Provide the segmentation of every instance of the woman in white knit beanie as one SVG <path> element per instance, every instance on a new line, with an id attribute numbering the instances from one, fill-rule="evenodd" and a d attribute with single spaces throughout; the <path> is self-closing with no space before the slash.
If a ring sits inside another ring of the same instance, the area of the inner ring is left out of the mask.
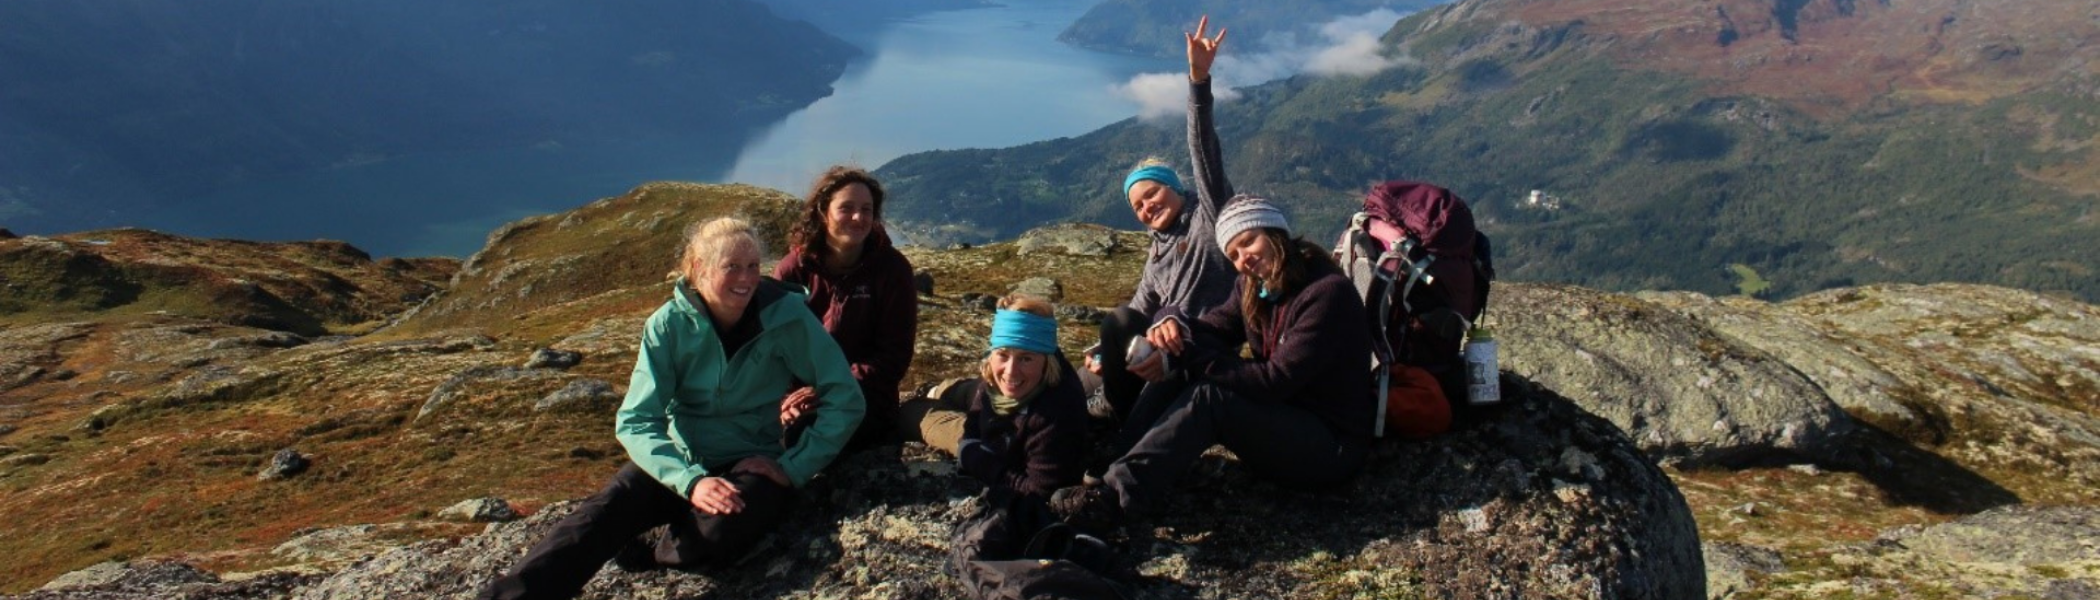
<path id="1" fill-rule="evenodd" d="M 1239 196 L 1227 203 L 1220 214 L 1214 237 L 1238 275 L 1231 300 L 1200 315 L 1172 315 L 1146 334 L 1174 372 L 1144 389 L 1118 444 L 1126 449 L 1096 484 L 1067 487 L 1052 495 L 1051 510 L 1077 528 L 1097 530 L 1122 525 L 1127 518 L 1157 511 L 1175 483 L 1213 443 L 1227 447 L 1250 472 L 1291 488 L 1321 488 L 1345 482 L 1361 470 L 1369 454 L 1375 410 L 1369 364 L 1371 341 L 1364 303 L 1323 247 L 1293 237 L 1283 210 L 1263 198 Z"/>

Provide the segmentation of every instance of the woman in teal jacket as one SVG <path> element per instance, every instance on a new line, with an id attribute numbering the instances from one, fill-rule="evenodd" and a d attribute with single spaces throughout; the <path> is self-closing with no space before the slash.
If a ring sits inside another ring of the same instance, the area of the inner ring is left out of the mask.
<path id="1" fill-rule="evenodd" d="M 784 518 L 796 491 L 835 457 L 855 431 L 865 410 L 863 397 L 841 350 L 806 306 L 799 290 L 760 276 L 761 245 L 748 222 L 726 217 L 700 224 L 689 232 L 673 297 L 647 320 L 627 396 L 616 417 L 616 434 L 631 460 L 605 489 L 585 501 L 507 573 L 482 592 L 482 599 L 573 598 L 608 559 L 617 558 L 623 569 L 682 567 L 736 558 Z M 796 381 L 809 382 L 818 395 L 818 416 L 789 448 L 781 445 L 780 399 Z M 669 533 L 652 546 L 637 536 L 666 523 Z"/>

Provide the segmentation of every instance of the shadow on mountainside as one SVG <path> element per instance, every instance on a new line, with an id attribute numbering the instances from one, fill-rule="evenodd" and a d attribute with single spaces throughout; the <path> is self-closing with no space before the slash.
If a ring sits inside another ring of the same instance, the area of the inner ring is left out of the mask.
<path id="1" fill-rule="evenodd" d="M 1832 463 L 1819 466 L 1856 473 L 1886 492 L 1890 505 L 1919 507 L 1939 514 L 1958 515 L 1973 514 L 1997 507 L 2023 503 L 2018 495 L 1995 482 L 1959 464 L 1871 424 L 1861 422 L 1846 444 L 1854 451 Z"/>

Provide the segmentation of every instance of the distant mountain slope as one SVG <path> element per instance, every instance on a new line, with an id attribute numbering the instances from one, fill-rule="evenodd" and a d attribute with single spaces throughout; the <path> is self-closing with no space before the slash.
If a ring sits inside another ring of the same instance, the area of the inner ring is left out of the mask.
<path id="1" fill-rule="evenodd" d="M 1313 38 L 1318 25 L 1339 17 L 1359 15 L 1383 8 L 1403 13 L 1443 4 L 1449 0 L 1326 0 L 1283 2 L 1268 0 L 1102 0 L 1060 34 L 1058 40 L 1085 48 L 1140 55 L 1180 57 L 1185 50 L 1178 42 L 1182 33 L 1193 28 L 1199 16 L 1208 15 L 1216 22 L 1229 25 L 1234 43 L 1256 47 L 1285 42 L 1284 37 Z"/>
<path id="2" fill-rule="evenodd" d="M 541 0 L 495 3 L 324 0 L 185 2 L 166 0 L 118 0 L 106 2 L 0 2 L 0 137 L 0 222 L 22 232 L 62 231 L 130 224 L 121 215 L 230 183 L 413 154 L 571 145 L 677 136 L 715 139 L 732 148 L 752 129 L 825 95 L 854 49 L 808 24 L 782 19 L 752 0 L 596 2 Z"/>
<path id="3" fill-rule="evenodd" d="M 1497 245 L 1505 278 L 1570 282 L 1610 289 L 1690 289 L 1712 294 L 1736 291 L 1742 272 L 1770 280 L 1766 294 L 1786 297 L 1817 289 L 1881 281 L 1972 281 L 2100 298 L 2100 215 L 2100 155 L 2100 6 L 2069 0 L 2041 0 L 2010 5 L 1953 0 L 1892 4 L 1843 0 L 1749 0 L 1714 3 L 1476 0 L 1434 9 L 1400 21 L 1383 39 L 1386 54 L 1410 60 L 1369 77 L 1295 78 L 1245 89 L 1219 111 L 1228 169 L 1240 190 L 1271 195 L 1291 205 L 1301 229 L 1325 242 L 1338 230 L 1370 182 L 1401 177 L 1437 180 L 1471 200 Z M 1129 164 L 1154 153 L 1185 161 L 1180 122 L 1126 121 L 1083 136 L 998 150 L 935 152 L 901 157 L 881 169 L 899 201 L 894 213 L 921 241 L 1003 238 L 1044 221 L 1084 220 L 1135 227 L 1113 187 Z M 1557 211 L 1522 204 L 1533 188 L 1563 205 Z"/>
<path id="4" fill-rule="evenodd" d="M 106 319 L 124 315 L 156 313 L 311 335 L 367 331 L 441 289 L 460 264 L 454 259 L 374 259 L 356 247 L 333 241 L 275 243 L 189 238 L 136 228 L 0 240 L 0 329 L 78 319 Z"/>
<path id="5" fill-rule="evenodd" d="M 737 216 L 760 229 L 769 257 L 781 256 L 801 203 L 795 198 L 779 191 L 738 184 L 706 185 L 676 182 L 650 182 L 617 197 L 601 199 L 563 213 L 531 217 L 505 225 L 490 234 L 486 246 L 463 263 L 442 291 L 408 311 L 389 331 L 393 336 L 471 327 L 508 335 L 535 325 L 516 321 L 522 313 L 558 308 L 549 312 L 575 319 L 573 312 L 647 310 L 662 302 L 667 279 L 689 225 L 719 216 Z"/>

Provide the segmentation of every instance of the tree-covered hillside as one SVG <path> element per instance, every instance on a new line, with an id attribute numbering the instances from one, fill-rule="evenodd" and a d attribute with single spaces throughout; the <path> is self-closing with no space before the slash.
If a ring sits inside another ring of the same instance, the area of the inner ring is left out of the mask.
<path id="1" fill-rule="evenodd" d="M 827 94 L 855 49 L 805 23 L 785 20 L 751 0 L 598 2 L 543 0 L 495 3 L 324 0 L 181 2 L 169 0 L 116 0 L 92 2 L 0 2 L 0 178 L 0 222 L 26 233 L 131 224 L 118 216 L 233 182 L 422 153 L 563 146 L 675 136 L 711 139 L 735 148 L 750 131 Z"/>
<path id="2" fill-rule="evenodd" d="M 1849 67 L 1840 32 L 1903 28 L 1906 14 L 1834 11 L 1796 16 L 1796 28 L 1755 29 L 1739 15 L 1730 25 L 1734 38 L 1688 26 L 1680 47 L 1654 42 L 1661 34 L 1635 34 L 1672 15 L 1630 16 L 1544 2 L 1483 0 L 1437 9 L 1401 21 L 1384 39 L 1387 54 L 1412 60 L 1369 77 L 1299 77 L 1245 89 L 1218 111 L 1228 171 L 1240 189 L 1286 201 L 1304 233 L 1331 242 L 1371 182 L 1413 177 L 1443 183 L 1471 201 L 1497 243 L 1498 263 L 1505 278 L 1569 282 L 1612 289 L 1688 289 L 1717 294 L 1734 292 L 1746 272 L 1770 281 L 1763 294 L 1784 297 L 1829 287 L 1887 281 L 1971 281 L 2100 297 L 2100 218 L 2092 213 L 2100 183 L 2091 148 L 2100 140 L 2100 84 L 2089 67 L 2051 70 L 2100 46 L 2089 42 L 2061 50 L 1987 27 L 2041 25 L 1998 14 L 1947 23 L 1940 54 L 1918 59 L 1935 88 L 1893 77 L 1890 92 L 1849 98 L 1839 84 L 1813 79 Z M 1084 220 L 1135 228 L 1116 186 L 1126 168 L 1148 154 L 1187 162 L 1181 123 L 1128 121 L 1082 136 L 1007 149 L 927 153 L 900 158 L 881 169 L 900 200 L 894 214 L 930 242 L 1006 237 L 1043 221 Z M 1727 72 L 1758 73 L 1791 55 L 1797 85 L 1760 93 Z M 1737 63 L 1684 62 L 1719 74 L 1665 65 L 1669 58 L 1729 45 Z M 2051 23 L 2049 40 L 2093 34 L 2100 24 Z M 2019 51 L 1979 51 L 1975 38 L 2006 39 Z M 1560 203 L 1556 210 L 1524 203 L 1534 188 Z M 2049 0 L 2026 18 L 2043 19 L 2048 7 L 2075 7 L 2067 0 Z M 1948 11 L 1977 9 L 1955 0 L 1942 0 Z M 1787 34 L 1822 44 L 1795 44 Z"/>

